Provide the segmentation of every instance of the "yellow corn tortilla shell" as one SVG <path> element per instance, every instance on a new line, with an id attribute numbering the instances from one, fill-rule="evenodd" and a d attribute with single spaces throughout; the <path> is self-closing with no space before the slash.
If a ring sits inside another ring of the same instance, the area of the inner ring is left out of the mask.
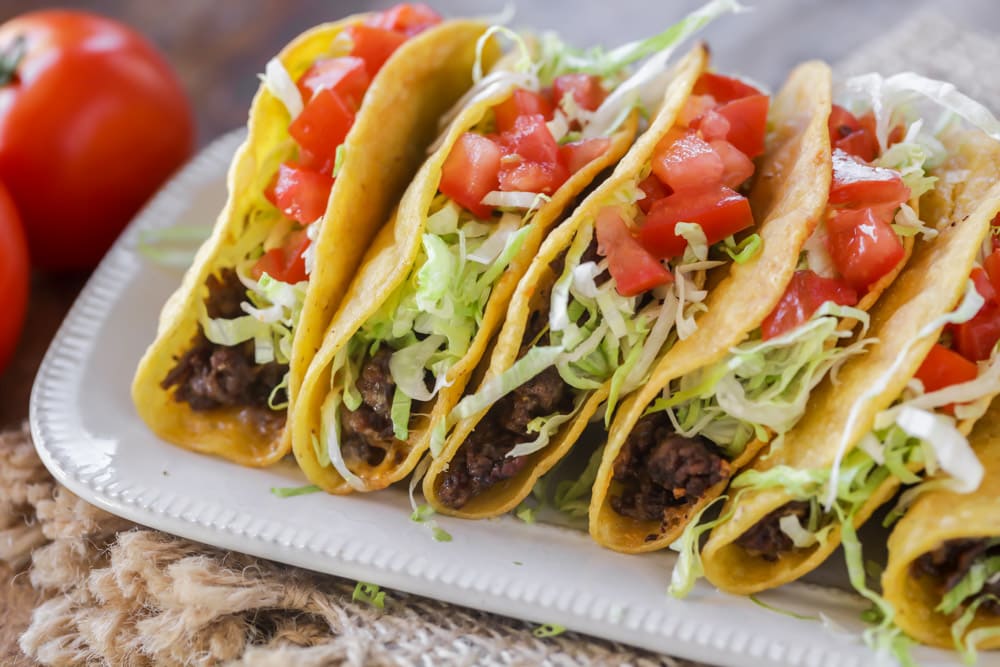
<path id="1" fill-rule="evenodd" d="M 547 295 L 558 276 L 551 271 L 551 263 L 566 250 L 581 227 L 586 224 L 593 225 L 597 213 L 625 186 L 634 183 L 637 175 L 649 161 L 657 143 L 675 123 L 675 118 L 688 98 L 695 83 L 708 64 L 708 52 L 699 44 L 677 64 L 654 121 L 618 164 L 613 174 L 594 190 L 572 215 L 550 234 L 531 263 L 512 298 L 483 382 L 502 374 L 517 360 L 530 314 L 541 306 L 547 310 Z M 438 492 L 441 477 L 468 436 L 487 413 L 488 408 L 456 424 L 439 455 L 433 459 L 423 481 L 424 495 L 433 509 L 444 514 L 466 518 L 483 518 L 497 516 L 513 509 L 531 490 L 536 480 L 564 456 L 574 444 L 601 403 L 608 397 L 609 382 L 589 396 L 577 416 L 562 427 L 548 446 L 530 456 L 529 462 L 517 476 L 503 481 L 456 509 L 441 502 Z"/>
<path id="2" fill-rule="evenodd" d="M 889 538 L 889 560 L 882 577 L 883 595 L 895 610 L 895 623 L 913 638 L 923 643 L 944 647 L 952 647 L 951 625 L 956 618 L 933 611 L 942 598 L 931 577 L 914 575 L 910 567 L 919 557 L 954 539 L 1000 537 L 1000 427 L 1000 404 L 995 403 L 976 425 L 970 436 L 970 442 L 985 469 L 984 480 L 975 492 L 964 494 L 944 490 L 927 492 L 918 498 L 895 527 Z M 1000 621 L 995 615 L 978 614 L 968 630 L 999 625 Z M 977 648 L 995 648 L 1000 646 L 1000 637 L 990 637 L 979 644 Z"/>
<path id="3" fill-rule="evenodd" d="M 305 377 L 296 406 L 293 429 L 293 451 L 300 466 L 311 481 L 330 493 L 351 493 L 353 489 L 334 467 L 319 465 L 312 439 L 320 437 L 322 407 L 331 389 L 331 362 L 337 353 L 406 279 L 419 251 L 431 204 L 437 193 L 443 164 L 460 136 L 480 123 L 494 107 L 511 95 L 509 91 L 474 101 L 461 111 L 449 128 L 442 144 L 424 164 L 406 191 L 390 223 L 383 228 L 366 255 L 360 272 L 349 291 Z M 612 137 L 608 151 L 571 176 L 532 217 L 533 230 L 526 237 L 521 249 L 492 290 L 482 320 L 467 352 L 447 373 L 444 387 L 432 401 L 429 413 L 412 415 L 407 441 L 388 453 L 380 465 L 356 467 L 351 471 L 363 481 L 365 492 L 382 489 L 408 475 L 429 447 L 432 428 L 440 420 L 444 420 L 462 395 L 463 391 L 502 323 L 512 293 L 548 233 L 575 198 L 605 169 L 615 164 L 632 144 L 637 128 L 637 116 L 634 112 Z"/>
<path id="4" fill-rule="evenodd" d="M 760 254 L 744 264 L 732 263 L 727 276 L 708 294 L 706 312 L 699 316 L 695 333 L 676 343 L 657 364 L 648 383 L 624 402 L 613 422 L 592 493 L 589 515 L 591 536 L 602 546 L 631 553 L 660 549 L 669 545 L 702 507 L 723 492 L 728 480 L 720 481 L 697 502 L 677 510 L 664 521 L 640 521 L 618 514 L 609 503 L 621 485 L 612 479 L 614 464 L 627 438 L 647 408 L 673 380 L 718 361 L 756 329 L 781 298 L 795 270 L 802 247 L 815 228 L 825 209 L 831 178 L 831 156 L 827 125 L 831 102 L 831 75 L 828 66 L 816 61 L 798 66 L 774 100 L 772 116 L 777 126 L 750 198 L 763 244 Z M 748 463 L 764 443 L 755 440 L 731 465 L 734 470 Z"/>
<path id="5" fill-rule="evenodd" d="M 910 342 L 923 327 L 953 310 L 961 299 L 981 245 L 1000 206 L 1000 185 L 989 188 L 1000 175 L 992 153 L 997 146 L 980 135 L 966 136 L 952 154 L 954 159 L 937 175 L 948 182 L 950 169 L 961 169 L 964 184 L 955 188 L 953 203 L 933 194 L 925 200 L 926 220 L 941 231 L 937 238 L 917 243 L 910 263 L 872 311 L 870 335 L 878 339 L 864 356 L 851 358 L 840 368 L 836 385 L 828 377 L 812 394 L 805 416 L 785 437 L 781 447 L 756 461 L 752 469 L 763 471 L 780 465 L 806 469 L 832 467 L 842 435 L 853 446 L 872 429 L 876 415 L 896 401 L 940 334 Z M 824 544 L 783 553 L 776 563 L 749 554 L 734 541 L 772 511 L 795 499 L 782 489 L 746 490 L 731 495 L 722 511 L 733 515 L 713 530 L 702 554 L 706 577 L 721 590 L 747 595 L 793 581 L 821 564 L 840 543 L 840 528 L 834 524 Z M 890 499 L 899 486 L 894 476 L 881 485 L 855 515 L 854 526 L 860 526 L 879 506 Z M 848 432 L 848 416 L 857 402 L 857 418 Z M 967 420 L 958 426 L 965 435 L 972 429 L 972 420 Z M 885 384 L 876 397 L 868 392 L 885 378 Z M 905 355 L 905 360 L 888 376 L 898 358 Z"/>
<path id="6" fill-rule="evenodd" d="M 293 343 L 288 390 L 293 403 L 300 381 L 363 253 L 419 165 L 427 145 L 435 138 L 438 119 L 469 87 L 477 40 L 488 26 L 476 21 L 447 21 L 405 42 L 386 62 L 372 82 L 345 142 L 345 157 L 330 196 L 316 248 L 316 262 Z M 161 313 L 157 337 L 140 362 L 132 387 L 133 401 L 141 417 L 160 438 L 195 451 L 218 455 L 244 465 L 265 466 L 288 454 L 291 438 L 287 426 L 280 432 L 257 430 L 236 407 L 197 411 L 173 398 L 173 390 L 162 390 L 160 383 L 199 332 L 198 313 L 203 311 L 207 277 L 242 260 L 248 240 L 264 241 L 277 218 L 262 195 L 281 162 L 293 156 L 294 142 L 288 134 L 289 116 L 282 102 L 261 85 L 249 112 L 247 139 L 235 155 L 228 174 L 229 197 L 209 240 L 202 246 L 177 291 L 168 300 Z M 312 28 L 293 41 L 277 56 L 294 80 L 319 58 L 336 56 L 334 41 L 347 27 L 365 21 L 368 13 Z"/>

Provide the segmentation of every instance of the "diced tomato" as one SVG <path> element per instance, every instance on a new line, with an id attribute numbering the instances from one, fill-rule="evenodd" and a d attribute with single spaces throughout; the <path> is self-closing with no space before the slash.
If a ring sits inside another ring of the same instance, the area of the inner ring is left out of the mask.
<path id="1" fill-rule="evenodd" d="M 953 347 L 965 358 L 972 361 L 979 361 L 989 359 L 1000 337 L 1000 305 L 994 302 L 987 302 L 972 319 L 953 328 Z"/>
<path id="2" fill-rule="evenodd" d="M 334 179 L 329 176 L 284 162 L 279 168 L 274 180 L 265 192 L 268 199 L 287 216 L 303 224 L 309 224 L 319 219 L 325 212 Z"/>
<path id="3" fill-rule="evenodd" d="M 991 283 L 996 293 L 1000 294 L 1000 252 L 995 247 L 993 252 L 984 259 L 983 267 L 988 276 Z"/>
<path id="4" fill-rule="evenodd" d="M 677 123 L 686 127 L 691 126 L 695 120 L 703 116 L 716 107 L 717 103 L 714 98 L 709 95 L 690 95 L 677 117 Z M 719 137 L 724 139 L 724 133 Z"/>
<path id="5" fill-rule="evenodd" d="M 706 72 L 701 75 L 695 84 L 693 91 L 693 95 L 711 95 L 720 105 L 744 97 L 762 94 L 758 89 L 735 78 L 728 77 L 714 73 Z"/>
<path id="6" fill-rule="evenodd" d="M 668 145 L 663 139 L 654 150 L 652 158 L 652 172 L 664 183 L 675 191 L 702 186 L 706 184 L 719 182 L 723 175 L 725 166 L 720 156 L 702 139 L 694 131 L 690 131 Z"/>
<path id="7" fill-rule="evenodd" d="M 457 141 L 443 166 L 439 190 L 481 219 L 491 215 L 492 208 L 481 204 L 482 198 L 490 192 L 498 189 L 502 152 L 500 147 L 489 138 L 472 133 L 464 133 Z"/>
<path id="8" fill-rule="evenodd" d="M 972 279 L 978 293 L 988 302 L 997 302 L 997 292 L 987 271 L 982 268 L 976 267 L 971 272 L 970 278 Z"/>
<path id="9" fill-rule="evenodd" d="M 872 161 L 878 156 L 879 148 L 877 140 L 875 136 L 869 133 L 867 129 L 863 128 L 852 133 L 846 137 L 835 142 L 833 147 L 868 162 Z"/>
<path id="10" fill-rule="evenodd" d="M 710 142 L 712 148 L 720 157 L 724 166 L 723 174 L 721 180 L 722 184 L 731 188 L 736 189 L 753 175 L 755 167 L 753 162 L 740 150 L 732 144 L 724 140 L 715 140 Z"/>
<path id="11" fill-rule="evenodd" d="M 326 89 L 333 90 L 355 110 L 359 107 L 370 82 L 365 63 L 362 59 L 350 56 L 317 60 L 299 79 L 297 84 L 304 102 L 308 103 L 318 91 Z"/>
<path id="12" fill-rule="evenodd" d="M 387 30 L 399 32 L 412 36 L 442 21 L 442 17 L 424 3 L 401 3 L 384 11 L 376 13 L 365 22 L 369 25 Z"/>
<path id="13" fill-rule="evenodd" d="M 516 89 L 508 99 L 493 108 L 497 131 L 502 134 L 513 130 L 517 118 L 521 116 L 539 114 L 543 116 L 545 120 L 551 120 L 553 116 L 553 104 L 541 94 L 525 89 Z"/>
<path id="14" fill-rule="evenodd" d="M 569 178 L 569 173 L 565 166 L 557 162 L 553 163 L 525 162 L 502 163 L 499 177 L 499 190 L 504 191 L 518 191 L 540 193 L 551 195 Z"/>
<path id="15" fill-rule="evenodd" d="M 658 201 L 669 195 L 672 191 L 664 185 L 654 174 L 651 174 L 638 184 L 639 189 L 645 193 L 645 197 L 636 201 L 643 213 L 648 213 L 652 206 Z"/>
<path id="16" fill-rule="evenodd" d="M 345 32 L 352 40 L 352 47 L 350 55 L 361 58 L 365 62 L 369 78 L 374 78 L 385 62 L 399 46 L 407 40 L 407 35 L 394 31 L 363 24 L 347 26 Z"/>
<path id="17" fill-rule="evenodd" d="M 940 344 L 935 344 L 925 358 L 915 375 L 922 383 L 926 394 L 949 386 L 974 380 L 978 374 L 977 364 Z"/>
<path id="18" fill-rule="evenodd" d="M 884 221 L 870 208 L 837 212 L 827 220 L 827 248 L 836 269 L 846 282 L 859 291 L 863 291 L 883 276 L 893 270 L 902 259 L 905 253 L 902 243 L 889 224 Z"/>
<path id="19" fill-rule="evenodd" d="M 894 209 L 909 199 L 910 191 L 904 184 L 899 173 L 890 169 L 870 166 L 839 149 L 834 149 L 833 154 L 833 175 L 828 202 L 834 205 L 844 205 L 855 208 L 885 205 Z"/>
<path id="20" fill-rule="evenodd" d="M 747 198 L 720 184 L 711 184 L 698 189 L 674 193 L 655 202 L 638 232 L 638 241 L 655 257 L 668 258 L 682 255 L 687 245 L 686 240 L 674 232 L 678 222 L 694 222 L 700 224 L 710 245 L 753 225 L 753 217 Z"/>
<path id="21" fill-rule="evenodd" d="M 828 122 L 828 127 L 831 143 L 834 144 L 862 128 L 860 121 L 850 111 L 839 105 L 833 103 Z"/>
<path id="22" fill-rule="evenodd" d="M 726 138 L 730 131 L 731 127 L 728 119 L 724 116 L 714 109 L 710 109 L 702 115 L 692 120 L 690 124 L 691 129 L 697 129 L 701 137 L 706 141 L 711 141 Z"/>
<path id="23" fill-rule="evenodd" d="M 354 122 L 355 113 L 349 104 L 344 101 L 338 93 L 331 89 L 322 89 L 315 95 L 289 127 L 289 133 L 303 149 L 310 153 L 312 165 L 318 162 L 333 164 L 337 147 L 343 143 Z"/>
<path id="24" fill-rule="evenodd" d="M 512 130 L 501 135 L 501 144 L 508 152 L 517 154 L 525 161 L 546 164 L 556 164 L 559 159 L 559 147 L 541 114 L 534 114 L 517 117 Z"/>
<path id="25" fill-rule="evenodd" d="M 731 127 L 724 138 L 738 148 L 749 158 L 753 159 L 763 153 L 769 105 L 769 97 L 765 95 L 750 95 L 724 104 L 717 108 L 714 112 L 724 117 Z"/>
<path id="26" fill-rule="evenodd" d="M 781 299 L 770 314 L 762 322 L 762 339 L 767 340 L 792 330 L 810 319 L 815 311 L 826 302 L 831 301 L 839 305 L 854 306 L 859 299 L 855 290 L 840 280 L 822 277 L 808 269 L 795 272 Z"/>
<path id="27" fill-rule="evenodd" d="M 560 162 L 567 168 L 570 174 L 574 174 L 585 166 L 605 153 L 610 148 L 610 140 L 606 138 L 594 138 L 568 143 L 559 147 Z"/>
<path id="28" fill-rule="evenodd" d="M 667 269 L 641 246 L 631 234 L 618 208 L 614 207 L 604 207 L 598 214 L 595 225 L 599 254 L 607 257 L 609 272 L 616 282 L 616 289 L 622 296 L 633 296 L 653 288 L 673 281 L 673 276 Z"/>
<path id="29" fill-rule="evenodd" d="M 553 82 L 553 100 L 556 105 L 560 104 L 566 94 L 571 94 L 581 108 L 591 111 L 596 110 L 604 100 L 607 95 L 598 77 L 586 74 L 567 74 L 556 77 Z"/>
<path id="30" fill-rule="evenodd" d="M 265 253 L 253 266 L 250 273 L 254 280 L 259 280 L 262 274 L 266 273 L 276 280 L 292 284 L 306 280 L 307 276 L 303 254 L 311 243 L 304 228 L 290 233 L 283 247 L 273 248 Z"/>

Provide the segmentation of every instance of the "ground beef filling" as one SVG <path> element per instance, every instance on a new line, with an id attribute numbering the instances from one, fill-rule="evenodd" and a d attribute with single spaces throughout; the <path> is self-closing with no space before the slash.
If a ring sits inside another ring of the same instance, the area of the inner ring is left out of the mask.
<path id="1" fill-rule="evenodd" d="M 380 465 L 396 442 L 391 419 L 391 407 L 396 385 L 390 373 L 389 364 L 393 350 L 383 346 L 363 363 L 356 385 L 363 402 L 354 412 L 341 406 L 341 450 L 347 464 L 362 463 L 372 466 Z"/>
<path id="2" fill-rule="evenodd" d="M 628 437 L 614 466 L 614 479 L 622 485 L 621 495 L 610 498 L 613 509 L 621 515 L 644 521 L 663 521 L 667 510 L 694 502 L 712 486 L 728 477 L 730 471 L 728 463 L 713 443 L 702 437 L 688 438 L 675 433 L 666 414 L 661 412 L 649 415 L 641 419 Z"/>
<path id="3" fill-rule="evenodd" d="M 792 501 L 770 512 L 753 526 L 737 538 L 736 543 L 750 555 L 761 558 L 769 562 L 777 562 L 783 553 L 790 551 L 795 547 L 791 538 L 780 528 L 780 521 L 783 517 L 793 515 L 798 517 L 800 524 L 804 525 L 808 517 L 810 506 L 808 501 Z"/>
<path id="4" fill-rule="evenodd" d="M 173 400 L 188 403 L 192 410 L 203 411 L 221 408 L 244 408 L 240 413 L 242 419 L 253 421 L 261 431 L 272 431 L 283 427 L 286 416 L 286 410 L 272 410 L 267 403 L 272 392 L 281 382 L 288 370 L 287 364 L 269 363 L 255 364 L 253 342 L 249 341 L 235 346 L 224 346 L 208 341 L 200 327 L 198 333 L 193 340 L 190 349 L 182 355 L 160 384 L 163 389 L 175 388 Z M 233 269 L 223 269 L 218 276 L 212 274 L 205 283 L 209 293 L 205 301 L 208 317 L 230 319 L 243 315 L 240 305 L 246 298 L 246 290 Z M 284 395 L 275 397 L 277 402 L 285 401 Z"/>
<path id="5" fill-rule="evenodd" d="M 533 440 L 538 434 L 528 432 L 527 425 L 535 418 L 560 413 L 564 414 L 572 410 L 572 392 L 553 366 L 515 389 L 496 403 L 479 423 L 450 462 L 438 488 L 439 500 L 449 507 L 460 508 L 471 499 L 502 481 L 516 476 L 528 463 L 529 456 L 509 457 L 505 455 L 517 444 Z"/>
<path id="6" fill-rule="evenodd" d="M 988 555 L 997 555 L 1000 551 L 998 546 L 989 547 L 988 540 L 984 539 L 961 539 L 949 540 L 936 549 L 923 555 L 913 562 L 911 568 L 914 576 L 929 576 L 935 581 L 942 596 L 956 586 L 965 576 L 975 563 Z M 987 600 L 979 606 L 978 611 L 1000 616 L 1000 604 Z M 1000 581 L 984 583 L 981 595 L 990 594 L 1000 598 Z"/>

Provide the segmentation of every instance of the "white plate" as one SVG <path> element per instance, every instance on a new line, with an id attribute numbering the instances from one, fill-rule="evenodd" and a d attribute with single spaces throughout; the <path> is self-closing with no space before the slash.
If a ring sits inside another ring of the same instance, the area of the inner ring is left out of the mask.
<path id="1" fill-rule="evenodd" d="M 405 488 L 341 498 L 317 494 L 281 499 L 268 492 L 273 486 L 296 486 L 308 483 L 290 462 L 269 470 L 249 469 L 174 447 L 154 437 L 136 415 L 128 393 L 132 375 L 145 346 L 153 339 L 160 306 L 180 281 L 180 272 L 154 265 L 136 251 L 140 231 L 177 225 L 212 224 L 225 199 L 225 169 L 243 134 L 239 131 L 215 142 L 175 177 L 130 226 L 104 260 L 72 308 L 47 353 L 33 388 L 30 414 L 33 437 L 40 456 L 56 479 L 82 498 L 113 513 L 145 525 L 218 547 L 536 622 L 557 624 L 585 633 L 717 665 L 861 666 L 873 663 L 874 656 L 858 639 L 863 600 L 843 590 L 806 583 L 792 584 L 762 596 L 770 605 L 809 614 L 821 611 L 848 635 L 815 621 L 799 620 L 763 609 L 748 599 L 724 595 L 701 582 L 685 601 L 665 595 L 673 556 L 668 553 L 628 556 L 600 549 L 583 532 L 551 525 L 527 525 L 511 517 L 479 522 L 438 519 L 454 540 L 445 544 L 433 541 L 426 527 L 411 522 Z M 842 562 L 831 562 L 810 579 L 843 585 Z M 920 662 L 930 665 L 958 664 L 951 653 L 920 648 Z M 1000 657 L 988 657 L 980 664 L 1000 666 Z"/>

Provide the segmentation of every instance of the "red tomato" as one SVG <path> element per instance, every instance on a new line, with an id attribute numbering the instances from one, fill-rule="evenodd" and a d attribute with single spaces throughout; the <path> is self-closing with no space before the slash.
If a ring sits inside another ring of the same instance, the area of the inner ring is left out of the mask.
<path id="1" fill-rule="evenodd" d="M 316 160 L 333 165 L 337 147 L 343 143 L 354 122 L 355 114 L 350 105 L 342 99 L 338 93 L 330 89 L 323 89 L 318 92 L 289 127 L 289 133 L 303 149 L 307 151 Z"/>
<path id="2" fill-rule="evenodd" d="M 869 166 L 841 150 L 837 149 L 833 151 L 833 175 L 828 202 L 833 205 L 843 205 L 851 207 L 867 207 L 882 205 L 894 209 L 909 199 L 910 191 L 904 184 L 899 173 L 890 169 Z"/>
<path id="3" fill-rule="evenodd" d="M 308 103 L 318 91 L 329 89 L 337 93 L 353 110 L 359 107 L 370 82 L 365 63 L 362 59 L 350 56 L 317 60 L 299 79 L 297 83 L 304 102 Z"/>
<path id="4" fill-rule="evenodd" d="M 0 329 L 0 374 L 4 370 L 16 347 L 25 318 L 29 289 L 29 264 L 27 243 L 18 213 L 6 188 L 0 185 L 0 294 L 4 294 L 4 315 Z"/>
<path id="5" fill-rule="evenodd" d="M 694 132 L 690 131 L 671 143 L 660 142 L 654 150 L 652 161 L 652 171 L 663 183 L 676 191 L 693 188 L 720 181 L 724 172 L 724 163 L 712 147 Z"/>
<path id="6" fill-rule="evenodd" d="M 526 161 L 544 164 L 556 164 L 559 159 L 559 147 L 541 114 L 533 114 L 525 116 L 520 116 L 516 119 L 513 130 L 501 135 L 501 143 L 506 152 L 515 153 Z"/>
<path id="7" fill-rule="evenodd" d="M 557 162 L 553 163 L 523 162 L 512 163 L 502 164 L 499 176 L 499 187 L 501 191 L 542 193 L 552 195 L 569 177 L 569 173 L 565 166 Z"/>
<path id="8" fill-rule="evenodd" d="M 993 283 L 989 275 L 984 268 L 974 267 L 970 275 L 978 293 L 988 302 L 997 302 L 997 292 Z"/>
<path id="9" fill-rule="evenodd" d="M 616 289 L 622 296 L 634 296 L 659 285 L 667 284 L 673 281 L 673 275 L 637 242 L 630 232 L 619 210 L 614 207 L 605 207 L 599 212 L 595 222 L 595 230 L 598 242 L 598 253 L 608 258 L 609 272 L 616 282 Z"/>
<path id="10" fill-rule="evenodd" d="M 424 3 L 401 3 L 381 12 L 375 14 L 365 22 L 369 25 L 380 28 L 399 32 L 412 36 L 428 28 L 441 22 L 442 18 L 432 9 Z"/>
<path id="11" fill-rule="evenodd" d="M 574 174 L 585 166 L 605 153 L 610 148 L 610 140 L 606 138 L 596 138 L 567 143 L 559 147 L 560 162 L 567 168 L 570 174 Z"/>
<path id="12" fill-rule="evenodd" d="M 905 253 L 902 243 L 889 224 L 880 219 L 871 208 L 857 210 L 838 211 L 827 220 L 827 248 L 837 270 L 847 283 L 856 289 L 863 291 L 883 276 L 892 271 L 902 259 Z"/>
<path id="13" fill-rule="evenodd" d="M 688 98 L 677 117 L 677 123 L 683 126 L 692 126 L 693 122 L 701 117 L 706 115 L 717 106 L 715 99 L 709 95 L 691 95 Z M 712 138 L 724 138 L 724 132 L 721 136 Z"/>
<path id="14" fill-rule="evenodd" d="M 833 103 L 828 122 L 828 127 L 831 143 L 835 144 L 838 141 L 861 129 L 862 126 L 858 119 L 850 111 L 839 105 Z"/>
<path id="15" fill-rule="evenodd" d="M 368 25 L 361 24 L 348 26 L 345 30 L 353 45 L 349 55 L 361 58 L 365 63 L 369 77 L 373 78 L 393 52 L 407 40 L 407 36 L 401 33 Z"/>
<path id="16" fill-rule="evenodd" d="M 831 301 L 839 305 L 852 306 L 858 302 L 858 296 L 854 289 L 839 280 L 822 277 L 808 269 L 795 272 L 783 295 L 774 309 L 762 322 L 762 339 L 767 340 L 792 330 L 810 319 L 817 309 L 825 303 Z"/>
<path id="17" fill-rule="evenodd" d="M 694 222 L 701 225 L 709 246 L 753 225 L 753 217 L 747 198 L 724 186 L 715 184 L 698 189 L 674 193 L 654 203 L 638 233 L 638 241 L 656 257 L 668 258 L 682 255 L 687 245 L 686 240 L 674 232 L 678 222 Z"/>
<path id="18" fill-rule="evenodd" d="M 1000 337 L 1000 307 L 997 303 L 988 301 L 972 319 L 964 323 L 955 325 L 953 329 L 953 347 L 964 357 L 972 361 L 979 361 L 989 359 Z"/>
<path id="19" fill-rule="evenodd" d="M 769 98 L 765 95 L 751 95 L 727 103 L 717 108 L 714 112 L 724 117 L 728 121 L 730 128 L 724 138 L 751 159 L 763 154 L 769 104 Z"/>
<path id="20" fill-rule="evenodd" d="M 737 79 L 720 75 L 715 73 L 707 72 L 701 75 L 695 84 L 693 91 L 693 95 L 711 95 L 719 105 L 744 97 L 761 94 L 758 89 Z"/>
<path id="21" fill-rule="evenodd" d="M 934 344 L 915 375 L 923 384 L 925 393 L 929 393 L 949 386 L 974 380 L 978 375 L 978 368 L 976 364 L 940 344 Z"/>
<path id="22" fill-rule="evenodd" d="M 194 125 L 189 101 L 169 65 L 146 39 L 126 26 L 109 19 L 76 11 L 48 10 L 25 14 L 0 25 L 0 52 L 14 53 L 16 41 L 23 39 L 27 51 L 0 85 L 0 180 L 6 184 L 23 221 L 35 267 L 61 270 L 91 268 L 96 264 L 123 227 L 170 174 L 190 155 L 194 144 Z"/>
<path id="23" fill-rule="evenodd" d="M 560 105 L 565 95 L 571 94 L 579 106 L 586 110 L 592 111 L 597 109 L 606 97 L 607 93 L 602 86 L 598 77 L 586 74 L 568 74 L 555 77 L 552 87 L 552 98 L 556 105 Z"/>
<path id="24" fill-rule="evenodd" d="M 719 156 L 724 166 L 723 174 L 721 180 L 722 184 L 731 188 L 736 189 L 753 175 L 755 167 L 753 163 L 745 154 L 732 144 L 724 140 L 715 140 L 710 142 L 711 147 Z"/>
<path id="25" fill-rule="evenodd" d="M 508 99 L 493 108 L 497 132 L 504 133 L 513 131 L 517 117 L 538 114 L 543 116 L 545 120 L 551 120 L 553 116 L 553 104 L 541 94 L 525 89 L 516 89 Z"/>
<path id="26" fill-rule="evenodd" d="M 861 129 L 834 143 L 833 147 L 868 162 L 875 160 L 879 152 L 879 148 L 876 137 L 869 133 L 867 129 Z"/>
<path id="27" fill-rule="evenodd" d="M 500 147 L 489 138 L 472 133 L 464 133 L 457 141 L 443 166 L 439 190 L 481 219 L 489 217 L 493 209 L 480 203 L 484 196 L 490 192 L 498 189 L 502 153 Z"/>
<path id="28" fill-rule="evenodd" d="M 709 110 L 702 115 L 692 120 L 690 124 L 691 129 L 697 129 L 701 137 L 706 141 L 721 140 L 725 140 L 730 131 L 731 127 L 728 119 L 713 108 Z"/>
<path id="29" fill-rule="evenodd" d="M 672 191 L 661 183 L 661 181 L 653 174 L 651 174 L 638 184 L 639 189 L 645 193 L 645 197 L 636 201 L 642 212 L 648 214 L 653 205 L 658 201 L 669 195 Z"/>
<path id="30" fill-rule="evenodd" d="M 262 274 L 266 273 L 276 280 L 292 284 L 307 280 L 307 276 L 303 254 L 311 243 L 304 228 L 290 233 L 283 246 L 269 250 L 255 263 L 251 270 L 251 275 L 255 280 L 259 280 Z"/>
<path id="31" fill-rule="evenodd" d="M 325 211 L 334 180 L 329 176 L 291 164 L 281 164 L 272 184 L 265 193 L 266 197 L 287 216 L 303 224 L 309 224 L 321 218 Z"/>
<path id="32" fill-rule="evenodd" d="M 990 282 L 994 288 L 995 292 L 1000 293 L 1000 251 L 994 247 L 993 252 L 984 259 L 983 267 L 989 278 Z"/>

